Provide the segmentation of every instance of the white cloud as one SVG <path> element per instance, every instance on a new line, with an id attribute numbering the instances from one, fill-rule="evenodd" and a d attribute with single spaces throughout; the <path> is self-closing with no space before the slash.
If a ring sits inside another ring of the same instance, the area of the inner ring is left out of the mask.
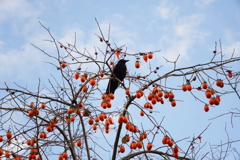
<path id="1" fill-rule="evenodd" d="M 157 11 L 156 14 L 160 16 L 162 18 L 166 20 L 171 18 L 175 18 L 178 15 L 179 7 L 175 6 L 173 3 L 169 3 L 169 0 L 164 0 L 164 2 L 163 0 L 157 8 L 156 11 Z"/>
<path id="2" fill-rule="evenodd" d="M 223 48 L 223 53 L 227 55 L 232 55 L 234 50 L 234 57 L 239 56 L 240 56 L 240 41 L 235 41 L 237 42 L 234 42 L 230 44 L 225 48 Z"/>
<path id="3" fill-rule="evenodd" d="M 0 22 L 2 22 L 6 20 L 10 20 L 11 18 L 15 18 L 17 20 L 24 18 L 28 18 L 30 17 L 37 16 L 39 13 L 39 9 L 37 12 L 36 7 L 35 8 L 33 4 L 33 6 L 25 0 L 17 0 L 13 1 L 5 0 L 1 0 L 0 3 Z M 38 5 L 39 8 L 42 5 Z"/>
<path id="4" fill-rule="evenodd" d="M 229 29 L 225 29 L 224 34 L 225 35 L 223 39 L 222 40 L 223 50 L 223 54 L 225 54 L 231 56 L 232 54 L 234 49 L 235 49 L 234 54 L 235 56 L 239 56 L 240 54 L 240 42 L 239 40 L 240 32 L 235 32 Z"/>
<path id="5" fill-rule="evenodd" d="M 217 0 L 197 0 L 196 2 L 195 0 L 195 5 L 200 8 L 205 7 L 212 3 L 216 1 Z"/>
<path id="6" fill-rule="evenodd" d="M 166 30 L 167 34 L 166 32 L 165 36 L 161 37 L 159 41 L 159 46 L 162 46 L 167 48 L 163 48 L 161 54 L 158 55 L 160 59 L 163 56 L 172 61 L 176 60 L 176 59 L 179 54 L 181 55 L 179 61 L 183 60 L 184 59 L 188 59 L 191 53 L 189 52 L 191 48 L 193 48 L 196 43 L 200 41 L 202 43 L 205 39 L 210 33 L 204 30 L 200 29 L 199 25 L 204 22 L 204 15 L 198 14 L 193 14 L 193 15 L 177 18 L 176 22 L 170 27 Z"/>

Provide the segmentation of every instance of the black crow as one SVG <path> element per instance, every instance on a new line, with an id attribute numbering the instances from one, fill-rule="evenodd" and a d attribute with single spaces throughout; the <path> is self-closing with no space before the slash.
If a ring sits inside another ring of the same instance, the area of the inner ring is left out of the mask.
<path id="1" fill-rule="evenodd" d="M 119 85 L 119 81 L 116 79 L 115 78 L 115 77 L 119 79 L 121 81 L 123 81 L 126 76 L 126 74 L 127 68 L 125 63 L 129 61 L 130 60 L 127 60 L 121 59 L 115 66 L 113 70 L 113 72 L 110 77 L 107 88 L 106 93 L 107 94 L 112 93 L 113 95 L 115 91 Z"/>

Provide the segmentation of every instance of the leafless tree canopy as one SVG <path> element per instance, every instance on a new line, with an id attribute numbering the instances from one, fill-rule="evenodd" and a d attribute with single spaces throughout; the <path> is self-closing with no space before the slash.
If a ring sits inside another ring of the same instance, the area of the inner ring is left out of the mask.
<path id="1" fill-rule="evenodd" d="M 0 88 L 5 95 L 1 99 L 0 111 L 1 116 L 0 127 L 1 134 L 0 139 L 0 155 L 3 159 L 7 157 L 18 159 L 50 159 L 55 156 L 61 159 L 107 159 L 141 159 L 188 159 L 226 159 L 230 155 L 238 159 L 240 156 L 239 149 L 234 148 L 233 144 L 239 144 L 240 139 L 230 139 L 227 129 L 224 129 L 229 140 L 218 145 L 213 145 L 208 141 L 200 145 L 203 133 L 211 127 L 211 123 L 193 137 L 191 135 L 187 135 L 181 139 L 175 139 L 164 125 L 164 116 L 160 119 L 151 113 L 160 114 L 156 106 L 168 103 L 173 107 L 177 107 L 178 103 L 184 103 L 185 99 L 178 99 L 174 92 L 189 92 L 190 97 L 195 99 L 197 103 L 201 103 L 206 112 L 212 107 L 221 105 L 221 96 L 229 94 L 236 94 L 238 105 L 240 97 L 238 88 L 240 71 L 230 70 L 231 63 L 239 63 L 240 57 L 236 57 L 233 52 L 231 58 L 226 59 L 222 50 L 221 41 L 216 43 L 212 58 L 206 63 L 179 68 L 177 64 L 181 54 L 174 60 L 165 59 L 166 63 L 172 63 L 173 69 L 165 73 L 160 73 L 162 65 L 153 68 L 151 61 L 160 50 L 135 53 L 128 53 L 126 45 L 119 46 L 110 40 L 110 25 L 107 37 L 104 36 L 99 24 L 96 20 L 100 32 L 95 37 L 105 44 L 105 48 L 94 47 L 95 53 L 90 52 L 86 48 L 82 53 L 77 47 L 77 38 L 72 45 L 57 41 L 46 26 L 40 23 L 43 28 L 49 33 L 50 38 L 45 40 L 55 46 L 57 52 L 49 53 L 39 46 L 31 45 L 52 60 L 43 63 L 56 68 L 56 73 L 51 74 L 47 84 L 42 84 L 42 79 L 36 85 L 38 90 L 33 90 L 15 83 L 15 87 L 9 86 L 7 82 Z M 124 82 L 114 76 L 110 77 L 119 83 L 119 90 L 125 90 L 121 96 L 122 100 L 115 101 L 117 95 L 109 94 L 104 94 L 107 87 L 106 83 L 112 73 L 114 66 L 121 59 L 135 59 L 135 66 L 130 66 Z M 235 105 L 228 113 L 223 113 L 217 117 L 213 117 L 212 121 L 217 121 L 221 116 L 231 115 L 231 119 L 221 126 L 234 125 L 232 120 L 240 114 L 239 106 Z M 136 112 L 142 116 L 147 117 L 148 125 L 136 125 L 142 118 L 136 119 L 132 117 Z M 147 74 L 137 72 L 133 70 L 140 70 L 143 63 L 148 63 Z M 175 81 L 179 87 L 167 82 L 181 77 L 182 81 Z M 188 142 L 188 149 L 181 148 L 180 142 Z M 205 95 L 205 99 L 199 98 L 195 93 L 198 92 Z M 194 82 L 199 82 L 199 86 L 190 85 Z M 208 148 L 208 152 L 202 152 L 202 148 Z M 108 138 L 108 134 L 112 134 L 114 137 Z M 226 88 L 223 92 L 222 88 Z"/>

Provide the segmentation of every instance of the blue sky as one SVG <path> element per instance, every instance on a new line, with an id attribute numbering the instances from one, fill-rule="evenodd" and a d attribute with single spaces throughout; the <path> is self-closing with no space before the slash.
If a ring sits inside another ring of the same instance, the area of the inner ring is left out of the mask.
<path id="1" fill-rule="evenodd" d="M 59 41 L 63 43 L 73 43 L 74 39 L 74 32 L 77 36 L 77 46 L 81 52 L 85 48 L 90 52 L 94 52 L 94 46 L 104 47 L 103 43 L 100 43 L 95 34 L 100 34 L 95 21 L 96 16 L 104 34 L 107 35 L 109 23 L 111 25 L 111 41 L 119 46 L 126 45 L 128 53 L 134 53 L 161 50 L 161 52 L 154 54 L 155 59 L 151 62 L 153 66 L 165 65 L 159 72 L 160 76 L 173 68 L 171 64 L 165 62 L 163 56 L 171 60 L 175 60 L 178 55 L 181 55 L 177 65 L 179 67 L 184 67 L 196 64 L 209 62 L 211 58 L 215 43 L 221 39 L 223 51 L 225 58 L 229 58 L 235 48 L 235 56 L 240 56 L 240 0 L 227 1 L 223 0 L 194 0 L 172 1 L 168 0 L 158 1 L 154 0 L 150 1 L 112 1 L 108 0 L 100 1 L 71 0 L 73 1 L 61 0 L 54 0 L 50 2 L 46 0 L 39 1 L 35 0 L 14 0 L 16 1 L 0 0 L 0 62 L 1 87 L 3 86 L 3 82 L 7 82 L 10 86 L 14 86 L 13 82 L 29 87 L 34 90 L 37 88 L 38 79 L 41 78 L 42 82 L 46 82 L 50 75 L 59 76 L 58 72 L 51 66 L 45 62 L 50 59 L 31 45 L 31 43 L 54 55 L 56 52 L 54 46 L 50 43 L 42 40 L 50 38 L 47 32 L 40 26 L 39 21 L 50 30 L 54 37 Z M 226 112 L 233 108 L 239 107 L 239 100 L 233 93 L 229 96 L 223 96 L 224 101 L 219 107 L 211 108 L 209 113 L 203 112 L 203 105 L 197 101 L 188 93 L 183 94 L 179 91 L 179 99 L 184 100 L 184 103 L 179 103 L 178 107 L 172 108 L 168 105 L 161 106 L 160 110 L 161 116 L 166 116 L 164 123 L 169 130 L 176 139 L 180 139 L 198 134 L 211 122 L 213 122 L 206 134 L 206 141 L 212 140 L 214 144 L 219 144 L 221 140 L 226 143 L 226 134 L 224 130 L 225 121 L 228 125 L 229 133 L 234 141 L 239 139 L 239 131 L 235 128 L 239 127 L 238 118 L 234 118 L 234 128 L 231 128 L 229 115 L 212 121 L 207 120 Z M 133 66 L 136 59 L 130 58 L 128 65 L 129 70 L 134 72 Z M 182 82 L 180 79 L 178 84 L 174 78 L 168 82 L 168 85 L 180 86 Z M 142 63 L 141 73 L 147 73 L 148 64 Z M 239 62 L 230 65 L 232 70 L 239 69 Z M 140 112 L 130 108 L 134 115 Z M 121 95 L 122 91 L 120 90 L 115 93 Z M 203 95 L 196 93 L 205 100 Z M 239 143 L 234 146 L 239 148 Z M 102 89 L 105 89 L 104 82 Z M 210 149 L 206 147 L 206 152 Z M 195 86 L 199 85 L 196 81 Z M 138 123 L 142 120 L 137 119 Z"/>

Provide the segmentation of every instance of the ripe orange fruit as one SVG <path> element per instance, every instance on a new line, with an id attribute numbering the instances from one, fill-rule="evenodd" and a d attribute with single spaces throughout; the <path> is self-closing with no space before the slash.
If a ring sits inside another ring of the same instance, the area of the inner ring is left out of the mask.
<path id="1" fill-rule="evenodd" d="M 182 90 L 185 92 L 187 89 L 186 85 L 182 85 Z"/>
<path id="2" fill-rule="evenodd" d="M 137 126 L 134 126 L 133 132 L 136 133 L 138 132 L 138 130 Z"/>
<path id="3" fill-rule="evenodd" d="M 149 101 L 152 100 L 153 96 L 154 95 L 150 93 L 148 96 L 148 99 Z"/>
<path id="4" fill-rule="evenodd" d="M 73 108 L 69 108 L 67 112 L 70 114 L 74 113 L 74 109 Z"/>
<path id="5" fill-rule="evenodd" d="M 120 115 L 118 119 L 118 123 L 123 123 L 124 119 L 123 115 Z"/>
<path id="6" fill-rule="evenodd" d="M 152 98 L 151 100 L 152 104 L 156 104 L 157 100 L 156 98 Z"/>
<path id="7" fill-rule="evenodd" d="M 153 53 L 151 52 L 148 53 L 148 58 L 151 59 L 153 58 Z"/>
<path id="8" fill-rule="evenodd" d="M 190 83 L 189 82 L 186 86 L 186 89 L 189 91 L 193 90 L 192 89 L 192 87 Z"/>
<path id="9" fill-rule="evenodd" d="M 30 146 L 33 144 L 32 140 L 27 140 L 26 144 Z"/>
<path id="10" fill-rule="evenodd" d="M 167 140 L 169 139 L 168 136 L 164 136 L 162 140 L 163 145 L 164 144 L 167 144 Z"/>
<path id="11" fill-rule="evenodd" d="M 141 98 L 141 93 L 140 92 L 136 92 L 136 96 L 137 98 Z"/>
<path id="12" fill-rule="evenodd" d="M 157 95 L 158 97 L 162 97 L 163 96 L 163 92 L 160 90 L 158 90 Z"/>
<path id="13" fill-rule="evenodd" d="M 32 102 L 28 105 L 32 108 L 34 107 L 34 103 Z"/>
<path id="14" fill-rule="evenodd" d="M 173 156 L 176 158 L 178 158 L 178 153 L 173 153 Z"/>
<path id="15" fill-rule="evenodd" d="M 41 106 L 42 109 L 45 109 L 46 108 L 46 104 L 44 103 L 42 103 Z"/>
<path id="16" fill-rule="evenodd" d="M 216 84 L 217 86 L 223 88 L 224 86 L 224 84 L 222 80 L 221 79 L 217 79 Z"/>
<path id="17" fill-rule="evenodd" d="M 118 59 L 120 59 L 119 55 L 121 54 L 120 50 L 116 50 L 116 55 Z"/>
<path id="18" fill-rule="evenodd" d="M 128 123 L 128 118 L 124 116 L 123 117 L 123 121 L 125 124 Z"/>
<path id="19" fill-rule="evenodd" d="M 143 145 L 141 141 L 138 141 L 137 144 L 136 144 L 139 149 L 140 149 L 144 146 Z"/>
<path id="20" fill-rule="evenodd" d="M 173 140 L 170 139 L 169 143 L 168 141 L 168 146 L 171 147 L 175 144 L 174 143 Z"/>
<path id="21" fill-rule="evenodd" d="M 139 61 L 136 61 L 135 63 L 135 67 L 138 68 L 140 68 L 140 64 Z"/>
<path id="22" fill-rule="evenodd" d="M 130 94 L 130 90 L 128 89 L 126 89 L 125 92 L 126 95 L 129 95 Z"/>
<path id="23" fill-rule="evenodd" d="M 0 156 L 2 156 L 4 152 L 3 153 L 3 149 L 0 149 Z"/>
<path id="24" fill-rule="evenodd" d="M 169 98 L 174 98 L 175 97 L 174 93 L 170 92 L 169 93 Z"/>
<path id="25" fill-rule="evenodd" d="M 146 150 L 151 150 L 153 145 L 151 144 L 153 143 L 148 143 L 146 148 L 148 149 Z"/>
<path id="26" fill-rule="evenodd" d="M 169 98 L 169 94 L 170 93 L 166 92 L 165 91 L 164 96 L 165 99 Z"/>
<path id="27" fill-rule="evenodd" d="M 99 72 L 99 76 L 101 77 L 104 77 L 104 72 Z"/>
<path id="28" fill-rule="evenodd" d="M 232 78 L 232 71 L 228 70 L 227 73 L 228 71 L 228 77 L 231 78 Z"/>
<path id="29" fill-rule="evenodd" d="M 162 104 L 164 104 L 164 99 L 160 98 L 161 105 Z"/>
<path id="30" fill-rule="evenodd" d="M 176 102 L 177 101 L 173 100 L 171 102 L 172 107 L 175 107 L 176 106 Z"/>
<path id="31" fill-rule="evenodd" d="M 106 126 L 105 124 L 105 133 L 109 133 L 110 131 L 109 126 Z"/>
<path id="32" fill-rule="evenodd" d="M 64 159 L 62 154 L 61 153 L 58 157 L 58 160 L 63 160 Z"/>
<path id="33" fill-rule="evenodd" d="M 129 142 L 130 140 L 130 136 L 128 134 L 124 136 L 126 136 L 126 142 Z"/>
<path id="34" fill-rule="evenodd" d="M 35 109 L 34 112 L 35 115 L 39 115 L 39 113 L 40 113 L 38 109 Z"/>
<path id="35" fill-rule="evenodd" d="M 75 121 L 76 117 L 72 115 L 70 118 L 71 123 L 72 122 Z"/>
<path id="36" fill-rule="evenodd" d="M 94 129 L 92 130 L 97 130 L 98 127 L 96 123 L 95 126 L 94 124 L 92 128 Z"/>
<path id="37" fill-rule="evenodd" d="M 125 147 L 121 145 L 119 149 L 119 152 L 124 153 L 125 151 Z"/>
<path id="38" fill-rule="evenodd" d="M 221 99 L 219 95 L 218 96 L 217 94 L 216 98 L 216 100 L 217 98 L 220 103 Z"/>
<path id="39" fill-rule="evenodd" d="M 83 77 L 82 75 L 80 81 L 83 82 L 87 81 L 86 80 L 86 78 L 83 74 Z"/>
<path id="40" fill-rule="evenodd" d="M 204 106 L 204 111 L 207 112 L 208 112 L 210 108 L 209 107 L 207 104 Z"/>
<path id="41" fill-rule="evenodd" d="M 148 62 L 148 57 L 145 53 L 143 56 L 143 60 L 146 62 Z"/>
<path id="42" fill-rule="evenodd" d="M 64 68 L 67 66 L 66 63 L 67 62 L 61 62 L 61 67 Z"/>
<path id="43" fill-rule="evenodd" d="M 109 106 L 107 104 L 104 100 L 101 104 L 102 108 L 105 109 Z"/>
<path id="44" fill-rule="evenodd" d="M 77 145 L 79 148 L 82 144 L 82 141 L 80 140 L 77 141 Z"/>
<path id="45" fill-rule="evenodd" d="M 79 79 L 80 75 L 80 73 L 75 73 L 75 75 L 74 76 L 76 80 Z"/>
<path id="46" fill-rule="evenodd" d="M 207 98 L 209 98 L 207 99 L 211 98 L 212 94 L 212 92 L 208 90 L 207 89 L 205 93 L 206 97 Z"/>
<path id="47" fill-rule="evenodd" d="M 34 115 L 34 110 L 30 110 L 28 113 L 29 118 L 30 117 L 33 117 Z"/>
<path id="48" fill-rule="evenodd" d="M 0 142 L 4 141 L 3 140 L 3 136 L 0 136 Z"/>
<path id="49" fill-rule="evenodd" d="M 12 138 L 12 134 L 9 130 L 6 134 L 6 136 L 9 140 L 10 139 Z"/>
<path id="50" fill-rule="evenodd" d="M 114 98 L 115 98 L 113 93 L 110 93 L 109 96 L 112 101 Z"/>
<path id="51" fill-rule="evenodd" d="M 145 112 L 144 114 L 144 111 L 140 111 L 140 115 L 143 116 L 144 116 Z"/>
<path id="52" fill-rule="evenodd" d="M 88 89 L 85 85 L 82 89 L 83 92 L 87 92 Z"/>
<path id="53" fill-rule="evenodd" d="M 129 131 L 132 132 L 134 131 L 134 125 L 130 124 L 132 125 L 129 125 Z"/>
<path id="54" fill-rule="evenodd" d="M 46 129 L 48 132 L 52 132 L 54 129 L 54 127 L 52 126 L 47 126 Z"/>
<path id="55" fill-rule="evenodd" d="M 63 158 L 67 159 L 68 157 L 68 153 L 66 152 L 63 153 Z"/>
<path id="56" fill-rule="evenodd" d="M 214 100 L 214 104 L 217 105 L 219 105 L 220 102 L 218 98 L 215 98 Z"/>
<path id="57" fill-rule="evenodd" d="M 211 105 L 215 104 L 215 98 L 210 98 L 209 101 L 210 106 Z"/>
<path id="58" fill-rule="evenodd" d="M 99 122 L 99 117 L 95 117 L 95 122 Z"/>
<path id="59" fill-rule="evenodd" d="M 137 143 L 133 141 L 133 142 L 130 143 L 130 148 L 132 149 L 136 149 L 137 147 Z"/>
<path id="60" fill-rule="evenodd" d="M 203 82 L 202 84 L 202 88 L 205 89 L 207 89 L 208 85 L 207 82 Z"/>
<path id="61" fill-rule="evenodd" d="M 5 157 L 8 158 L 10 157 L 10 152 L 8 151 L 5 152 Z"/>
<path id="62" fill-rule="evenodd" d="M 92 80 L 91 78 L 89 82 L 90 84 L 90 85 L 94 86 L 96 84 L 96 80 L 92 78 Z"/>
<path id="63" fill-rule="evenodd" d="M 177 147 L 176 145 L 173 149 L 173 153 L 178 153 L 179 151 L 178 145 Z"/>
<path id="64" fill-rule="evenodd" d="M 111 119 L 113 118 L 109 118 L 108 120 L 110 124 L 114 124 L 113 120 Z"/>
<path id="65" fill-rule="evenodd" d="M 99 114 L 99 119 L 102 121 L 104 121 L 105 117 L 106 116 L 102 113 Z"/>

